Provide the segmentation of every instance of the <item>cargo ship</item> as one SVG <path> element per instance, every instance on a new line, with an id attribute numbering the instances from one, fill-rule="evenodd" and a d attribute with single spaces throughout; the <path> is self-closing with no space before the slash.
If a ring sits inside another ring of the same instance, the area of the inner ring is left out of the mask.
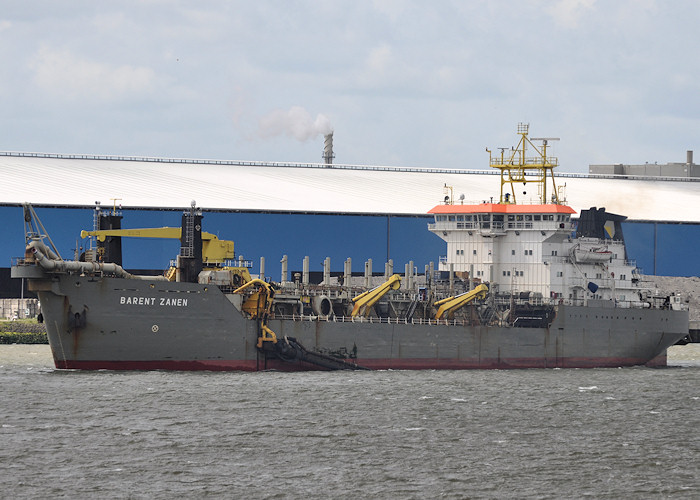
<path id="1" fill-rule="evenodd" d="M 30 204 L 25 205 L 26 254 L 12 262 L 12 277 L 27 279 L 29 289 L 37 293 L 57 369 L 116 370 L 292 370 L 577 368 L 664 365 L 666 349 L 688 334 L 688 309 L 679 293 L 661 297 L 643 283 L 643 277 L 626 253 L 621 223 L 626 218 L 595 207 L 581 211 L 577 221 L 552 173 L 559 160 L 548 154 L 549 139 L 529 139 L 527 124 L 518 125 L 519 144 L 494 155 L 488 149 L 491 167 L 501 170 L 499 198 L 466 203 L 463 195 L 455 201 L 452 187 L 445 185 L 442 200 L 429 212 L 434 218 L 427 228 L 446 242 L 446 255 L 420 275 L 411 262 L 405 265 L 403 274 L 394 273 L 392 261 L 386 263 L 384 276 L 375 276 L 367 264 L 364 276 L 353 275 L 350 258 L 342 275 L 332 276 L 327 258 L 321 283 L 310 283 L 307 257 L 302 270 L 290 280 L 283 260 L 283 279 L 278 283 L 249 273 L 251 266 L 235 258 L 233 243 L 201 230 L 203 215 L 194 202 L 183 212 L 181 228 L 121 229 L 121 214 L 96 207 L 93 228 L 81 235 L 94 241 L 94 248 L 74 260 L 63 260 Z M 129 237 L 178 238 L 181 243 L 179 255 L 160 276 L 135 276 L 121 267 L 121 239 Z M 525 199 L 518 190 L 535 187 L 538 196 Z"/>

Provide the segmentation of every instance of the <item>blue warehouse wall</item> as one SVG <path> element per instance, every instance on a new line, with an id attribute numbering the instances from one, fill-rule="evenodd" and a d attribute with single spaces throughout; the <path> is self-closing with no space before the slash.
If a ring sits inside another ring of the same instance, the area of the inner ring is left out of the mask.
<path id="1" fill-rule="evenodd" d="M 312 271 L 321 271 L 324 258 L 330 257 L 332 271 L 342 271 L 345 258 L 352 258 L 354 272 L 363 272 L 365 260 L 372 258 L 374 272 L 383 272 L 387 258 L 394 259 L 394 270 L 402 274 L 405 263 L 412 260 L 420 273 L 430 261 L 437 263 L 440 256 L 445 254 L 445 243 L 426 229 L 431 217 L 423 216 L 405 217 L 389 216 L 302 214 L 277 214 L 204 212 L 203 230 L 216 234 L 221 239 L 234 240 L 237 255 L 241 254 L 253 263 L 252 273 L 259 273 L 260 255 L 266 258 L 266 275 L 280 280 L 280 260 L 285 253 L 289 259 L 289 271 L 301 270 L 303 257 L 309 255 Z M 628 259 L 635 260 L 644 273 L 675 276 L 700 276 L 700 259 L 695 258 L 700 244 L 700 224 L 677 224 L 625 222 L 623 228 L 628 250 Z M 78 239 L 81 230 L 93 228 L 93 209 L 36 208 L 37 213 L 64 258 L 73 258 L 75 248 L 86 243 Z M 179 251 L 179 242 L 175 240 L 125 238 L 123 242 L 124 267 L 128 269 L 164 269 Z M 23 256 L 24 247 L 22 207 L 0 207 L 0 218 L 3 222 L 0 243 L 0 267 L 9 267 L 11 258 Z M 157 210 L 123 210 L 123 228 L 179 226 L 182 212 Z"/>
<path id="2" fill-rule="evenodd" d="M 280 278 L 281 267 L 280 260 L 285 253 L 288 257 L 290 270 L 301 270 L 303 257 L 309 255 L 311 270 L 322 270 L 323 260 L 330 256 L 332 271 L 342 271 L 344 262 L 348 257 L 352 259 L 353 272 L 364 272 L 364 262 L 371 257 L 374 272 L 383 272 L 387 258 L 393 259 L 396 272 L 403 272 L 403 265 L 412 259 L 420 271 L 431 260 L 435 262 L 444 251 L 444 242 L 427 230 L 428 217 L 403 217 L 299 214 L 207 213 L 203 225 L 205 230 L 217 234 L 221 239 L 234 239 L 237 255 L 242 254 L 245 259 L 252 260 L 254 273 L 259 272 L 259 258 L 264 255 L 266 262 L 266 274 L 276 280 Z"/>
<path id="3" fill-rule="evenodd" d="M 80 231 L 93 229 L 93 210 L 73 208 L 34 208 L 53 242 L 64 259 L 74 259 L 75 249 L 85 245 L 85 240 L 80 240 Z M 175 258 L 179 250 L 179 242 L 175 240 L 147 239 L 140 239 L 135 246 L 128 240 L 124 242 L 124 262 L 126 267 L 145 269 L 167 267 L 170 258 Z M 0 262 L 4 263 L 2 267 L 9 266 L 10 259 L 23 256 L 24 238 L 23 209 L 19 207 L 1 207 L 0 216 L 4 223 L 0 245 Z M 122 227 L 143 227 L 180 226 L 180 212 L 154 211 L 126 211 Z"/>
<path id="4" fill-rule="evenodd" d="M 644 274 L 652 274 L 666 276 L 700 276 L 700 259 L 698 259 L 698 250 L 700 246 L 700 224 L 682 224 L 651 222 L 626 222 L 622 224 L 629 259 L 636 260 L 637 266 L 641 268 Z"/>
<path id="5" fill-rule="evenodd" d="M 281 273 L 280 260 L 284 254 L 288 255 L 290 271 L 301 270 L 304 256 L 310 256 L 311 270 L 320 271 L 325 258 L 330 256 L 332 271 L 342 271 L 345 258 L 352 257 L 353 271 L 362 273 L 365 260 L 372 258 L 374 272 L 383 272 L 387 258 L 393 259 L 396 272 L 403 272 L 404 264 L 412 260 L 420 272 L 431 261 L 436 262 L 445 252 L 445 243 L 426 229 L 430 217 L 365 216 L 310 214 L 279 214 L 204 212 L 203 230 L 215 234 L 221 239 L 234 240 L 236 253 L 253 262 L 253 273 L 259 273 L 260 256 L 264 256 L 266 261 L 266 275 L 278 281 Z M 63 258 L 73 258 L 76 246 L 85 246 L 86 240 L 79 241 L 80 230 L 91 230 L 93 223 L 93 209 L 43 208 L 36 207 L 36 212 Z M 123 238 L 123 266 L 128 269 L 164 269 L 179 252 L 179 242 L 175 240 Z M 10 258 L 23 256 L 24 232 L 21 207 L 0 207 L 0 216 L 5 223 L 0 242 L 0 267 L 10 266 Z M 182 211 L 132 210 L 123 210 L 122 228 L 171 226 L 179 227 Z"/>

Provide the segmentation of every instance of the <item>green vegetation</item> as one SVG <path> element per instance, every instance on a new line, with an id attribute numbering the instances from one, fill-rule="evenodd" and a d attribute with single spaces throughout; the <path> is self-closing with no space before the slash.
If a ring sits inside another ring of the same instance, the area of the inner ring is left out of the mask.
<path id="1" fill-rule="evenodd" d="M 0 344 L 47 344 L 48 342 L 44 325 L 39 323 L 34 319 L 30 320 L 0 321 Z"/>

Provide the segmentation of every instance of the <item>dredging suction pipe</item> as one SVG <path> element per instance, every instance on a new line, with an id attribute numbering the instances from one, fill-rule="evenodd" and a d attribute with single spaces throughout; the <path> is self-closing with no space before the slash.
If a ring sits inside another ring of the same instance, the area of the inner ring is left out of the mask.
<path id="1" fill-rule="evenodd" d="M 165 280 L 166 278 L 162 276 L 144 276 L 134 275 L 126 271 L 119 265 L 112 263 L 69 261 L 58 259 L 52 251 L 40 240 L 31 240 L 27 246 L 27 253 L 32 255 L 38 264 L 45 270 L 51 272 L 67 272 L 96 273 L 100 272 L 113 274 L 119 277 L 129 279 L 156 280 Z"/>

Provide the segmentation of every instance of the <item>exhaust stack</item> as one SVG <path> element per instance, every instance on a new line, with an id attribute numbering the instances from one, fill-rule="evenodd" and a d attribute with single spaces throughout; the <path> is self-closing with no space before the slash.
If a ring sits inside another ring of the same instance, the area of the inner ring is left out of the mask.
<path id="1" fill-rule="evenodd" d="M 322 158 L 325 164 L 330 165 L 333 163 L 333 158 L 335 157 L 333 151 L 333 132 L 329 132 L 331 133 L 324 135 L 324 148 Z"/>

